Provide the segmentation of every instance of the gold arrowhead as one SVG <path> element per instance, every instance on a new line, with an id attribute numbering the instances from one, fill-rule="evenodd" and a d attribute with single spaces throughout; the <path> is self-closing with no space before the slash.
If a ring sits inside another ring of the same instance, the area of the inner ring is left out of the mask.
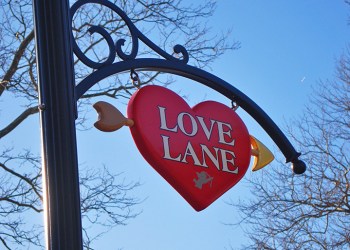
<path id="1" fill-rule="evenodd" d="M 254 161 L 252 169 L 252 171 L 256 171 L 261 169 L 267 165 L 274 160 L 274 157 L 270 150 L 262 143 L 254 137 L 251 134 L 250 137 L 252 147 L 251 152 L 252 156 L 254 156 Z"/>
<path id="2" fill-rule="evenodd" d="M 98 118 L 97 122 L 95 122 L 94 126 L 98 129 L 104 132 L 110 132 L 115 131 L 119 129 L 124 126 L 133 126 L 134 123 L 133 120 L 127 118 L 116 108 L 112 105 L 106 102 L 100 101 L 93 105 L 98 114 Z"/>

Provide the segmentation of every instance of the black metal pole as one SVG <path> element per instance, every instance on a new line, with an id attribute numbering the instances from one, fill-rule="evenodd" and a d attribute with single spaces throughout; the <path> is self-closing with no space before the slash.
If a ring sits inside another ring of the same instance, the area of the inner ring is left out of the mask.
<path id="1" fill-rule="evenodd" d="M 33 0 L 35 28 L 37 65 L 39 84 L 39 102 L 42 136 L 43 177 L 44 189 L 45 227 L 47 249 L 54 250 L 82 250 L 82 238 L 78 166 L 76 140 L 75 120 L 74 75 L 70 17 L 69 12 L 69 2 L 65 0 Z"/>

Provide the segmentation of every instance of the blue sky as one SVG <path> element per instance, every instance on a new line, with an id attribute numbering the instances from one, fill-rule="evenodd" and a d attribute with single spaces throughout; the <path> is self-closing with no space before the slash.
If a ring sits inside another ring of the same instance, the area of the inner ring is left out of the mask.
<path id="1" fill-rule="evenodd" d="M 209 22 L 215 32 L 232 28 L 232 38 L 241 42 L 241 49 L 227 53 L 212 65 L 212 73 L 232 84 L 246 94 L 268 113 L 275 122 L 283 128 L 285 122 L 301 113 L 312 91 L 312 86 L 320 79 L 332 78 L 335 60 L 342 52 L 350 38 L 350 28 L 347 24 L 349 9 L 345 3 L 339 0 L 267 1 L 250 0 L 246 1 L 219 1 L 217 10 L 214 16 Z M 131 180 L 139 180 L 144 184 L 134 194 L 147 199 L 139 206 L 144 212 L 124 227 L 118 227 L 111 231 L 98 245 L 97 249 L 113 249 L 117 247 L 130 250 L 160 250 L 199 249 L 204 250 L 237 248 L 248 241 L 241 227 L 228 227 L 225 223 L 235 222 L 238 217 L 237 211 L 225 203 L 229 201 L 249 198 L 249 190 L 253 188 L 243 181 L 235 186 L 204 211 L 198 213 L 189 206 L 184 199 L 151 168 L 138 152 L 127 127 L 111 134 L 105 134 L 95 130 L 78 133 L 79 159 L 89 166 L 105 164 L 115 171 L 123 172 L 125 177 Z M 205 99 L 215 100 L 230 105 L 229 101 L 211 90 L 198 84 L 180 78 L 171 88 L 188 96 L 191 106 Z M 239 113 L 247 125 L 249 131 L 271 149 L 277 148 L 257 123 L 240 110 Z M 125 105 L 115 103 L 117 107 L 125 113 Z M 252 174 L 248 171 L 247 176 Z"/>
<path id="2" fill-rule="evenodd" d="M 223 0 L 218 2 L 218 7 L 214 17 L 208 21 L 214 31 L 222 31 L 232 28 L 231 38 L 241 42 L 241 49 L 227 53 L 212 65 L 212 73 L 232 84 L 246 94 L 268 113 L 273 120 L 282 128 L 288 120 L 301 114 L 312 92 L 312 86 L 322 79 L 332 78 L 336 59 L 345 48 L 350 36 L 350 28 L 347 23 L 350 10 L 342 0 L 254 1 Z M 146 199 L 139 207 L 144 212 L 126 226 L 115 228 L 98 243 L 97 249 L 114 249 L 119 248 L 131 250 L 160 250 L 199 249 L 204 250 L 237 248 L 242 244 L 246 243 L 247 239 L 243 232 L 243 228 L 226 226 L 225 223 L 235 222 L 238 217 L 237 211 L 225 203 L 231 200 L 248 199 L 251 187 L 243 181 L 235 186 L 204 211 L 198 213 L 189 206 L 184 199 L 151 168 L 138 152 L 133 142 L 128 127 L 107 135 L 98 131 L 78 132 L 79 159 L 89 166 L 105 164 L 117 172 L 122 172 L 127 179 L 140 181 L 144 184 L 134 194 Z M 171 88 L 188 96 L 190 106 L 206 99 L 215 100 L 230 105 L 229 101 L 213 91 L 196 83 L 180 78 Z M 250 133 L 255 136 L 271 149 L 276 150 L 275 145 L 258 124 L 239 109 L 239 114 L 245 122 Z M 125 114 L 126 106 L 120 103 L 113 103 Z M 90 126 L 94 122 L 92 118 Z M 252 174 L 248 171 L 247 176 Z"/>
<path id="3" fill-rule="evenodd" d="M 211 72 L 238 88 L 258 104 L 282 128 L 289 119 L 299 116 L 313 91 L 312 86 L 320 80 L 334 77 L 334 63 L 348 44 L 350 35 L 350 27 L 347 23 L 349 19 L 350 9 L 342 0 L 259 0 L 220 0 L 214 17 L 207 21 L 214 32 L 220 32 L 232 28 L 231 38 L 241 42 L 241 49 L 225 54 L 213 64 Z M 237 248 L 248 241 L 242 228 L 224 225 L 238 220 L 238 212 L 225 203 L 231 200 L 248 199 L 252 188 L 243 180 L 202 212 L 197 212 L 160 176 L 152 169 L 137 151 L 128 128 L 123 128 L 117 132 L 103 133 L 94 129 L 77 133 L 78 140 L 79 160 L 82 167 L 107 165 L 112 171 L 124 173 L 120 179 L 139 181 L 144 184 L 134 192 L 135 196 L 145 200 L 138 208 L 143 212 L 126 226 L 117 227 L 111 231 L 96 244 L 96 249 L 155 250 L 205 250 Z M 179 77 L 171 88 L 187 96 L 190 106 L 207 99 L 218 101 L 230 106 L 230 101 L 211 90 L 198 84 Z M 40 152 L 39 141 L 39 129 L 28 132 L 28 127 L 38 127 L 38 117 L 32 117 L 21 126 L 18 133 L 24 135 L 27 140 L 20 140 L 24 147 L 31 148 Z M 275 145 L 258 124 L 239 108 L 238 112 L 246 124 L 249 132 L 274 151 Z M 21 111 L 13 109 L 11 113 L 1 112 L 0 127 Z M 93 126 L 97 114 L 91 111 L 87 126 Z M 125 103 L 113 102 L 125 115 L 126 109 Z M 4 145 L 18 144 L 13 138 L 3 141 Z M 4 95 L 3 103 L 7 103 L 8 96 Z M 195 4 L 203 1 L 191 0 Z M 253 174 L 248 170 L 247 177 Z M 260 175 L 259 171 L 253 175 Z"/>

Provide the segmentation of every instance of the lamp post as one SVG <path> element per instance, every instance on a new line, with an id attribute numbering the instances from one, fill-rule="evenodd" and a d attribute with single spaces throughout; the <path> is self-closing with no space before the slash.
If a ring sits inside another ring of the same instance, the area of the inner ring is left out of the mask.
<path id="1" fill-rule="evenodd" d="M 76 136 L 75 123 L 76 105 L 74 92 L 75 86 L 74 79 L 73 56 L 71 32 L 71 25 L 69 11 L 69 2 L 65 0 L 33 0 L 36 46 L 36 54 L 39 85 L 39 104 L 41 125 L 44 193 L 45 228 L 47 249 L 54 250 L 77 250 L 82 249 L 81 219 Z"/>

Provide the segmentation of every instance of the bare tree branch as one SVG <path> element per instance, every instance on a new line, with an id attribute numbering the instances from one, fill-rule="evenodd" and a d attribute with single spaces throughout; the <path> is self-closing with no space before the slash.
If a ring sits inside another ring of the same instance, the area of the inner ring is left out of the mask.
<path id="1" fill-rule="evenodd" d="M 253 177 L 250 181 L 252 187 L 253 199 L 249 201 L 242 201 L 230 204 L 241 210 L 241 219 L 238 223 L 244 223 L 250 226 L 247 231 L 252 243 L 248 249 L 345 249 L 350 248 L 350 205 L 349 200 L 350 192 L 349 188 L 350 166 L 350 49 L 339 59 L 336 71 L 336 79 L 319 82 L 314 92 L 305 114 L 291 124 L 288 128 L 289 134 L 302 150 L 305 159 L 309 167 L 307 172 L 300 176 L 291 175 L 289 170 L 282 166 L 274 166 L 266 171 L 262 170 L 262 175 Z"/>
<path id="2" fill-rule="evenodd" d="M 14 120 L 8 125 L 4 128 L 5 129 L 0 130 L 0 139 L 5 136 L 12 131 L 20 124 L 29 116 L 33 114 L 35 114 L 39 111 L 37 106 L 28 108 L 23 112 Z"/>
<path id="3" fill-rule="evenodd" d="M 34 30 L 32 30 L 24 40 L 23 40 L 18 48 L 13 57 L 12 62 L 9 68 L 3 77 L 3 78 L 0 83 L 0 96 L 1 96 L 6 88 L 6 87 L 11 80 L 12 76 L 15 74 L 18 69 L 18 66 L 21 59 L 30 42 L 34 39 Z"/>

